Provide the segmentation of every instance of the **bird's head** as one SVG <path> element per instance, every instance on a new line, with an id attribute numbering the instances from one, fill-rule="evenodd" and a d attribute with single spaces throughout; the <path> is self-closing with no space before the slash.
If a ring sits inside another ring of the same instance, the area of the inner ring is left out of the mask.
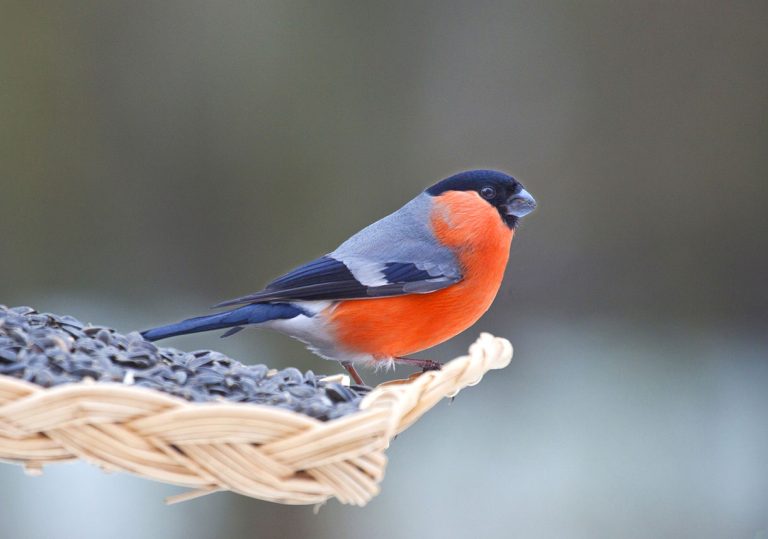
<path id="1" fill-rule="evenodd" d="M 456 174 L 439 182 L 427 189 L 426 193 L 432 196 L 439 196 L 447 192 L 454 191 L 472 192 L 497 210 L 501 218 L 509 228 L 515 228 L 521 218 L 530 213 L 537 207 L 534 199 L 516 179 L 504 173 L 492 170 L 472 170 Z"/>

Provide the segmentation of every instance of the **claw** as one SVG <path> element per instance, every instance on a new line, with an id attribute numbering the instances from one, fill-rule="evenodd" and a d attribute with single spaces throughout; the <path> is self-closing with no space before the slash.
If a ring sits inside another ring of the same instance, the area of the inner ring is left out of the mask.
<path id="1" fill-rule="evenodd" d="M 409 365 L 422 368 L 422 372 L 433 370 L 439 370 L 443 367 L 441 363 L 433 360 L 418 359 L 401 357 L 393 358 L 396 363 Z"/>

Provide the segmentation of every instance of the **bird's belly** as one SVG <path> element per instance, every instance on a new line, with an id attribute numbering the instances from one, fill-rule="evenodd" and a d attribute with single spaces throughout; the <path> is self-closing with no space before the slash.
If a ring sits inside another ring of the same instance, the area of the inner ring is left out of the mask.
<path id="1" fill-rule="evenodd" d="M 364 300 L 352 300 L 339 303 L 329 315 L 330 325 L 339 345 L 351 352 L 368 354 L 376 359 L 385 359 L 405 356 L 434 346 L 458 334 L 476 322 L 489 308 L 500 286 L 503 269 L 503 264 L 498 275 L 488 275 L 483 279 L 468 279 L 448 288 L 431 293 Z"/>

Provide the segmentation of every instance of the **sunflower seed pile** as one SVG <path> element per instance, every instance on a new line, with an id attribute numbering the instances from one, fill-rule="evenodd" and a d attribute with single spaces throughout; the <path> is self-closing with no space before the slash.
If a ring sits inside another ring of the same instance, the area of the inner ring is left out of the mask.
<path id="1" fill-rule="evenodd" d="M 196 402 L 229 401 L 264 404 L 301 413 L 322 420 L 334 419 L 357 411 L 362 398 L 372 388 L 358 385 L 347 386 L 322 380 L 323 376 L 309 371 L 303 373 L 294 367 L 272 372 L 264 365 L 245 365 L 218 352 L 207 350 L 187 352 L 168 347 L 158 347 L 142 338 L 138 331 L 123 335 L 110 328 L 84 324 L 73 317 L 38 312 L 30 307 L 6 307 L 0 304 L 0 374 L 15 377 L 46 387 L 78 382 L 88 378 L 101 382 L 117 382 L 154 389 Z"/>

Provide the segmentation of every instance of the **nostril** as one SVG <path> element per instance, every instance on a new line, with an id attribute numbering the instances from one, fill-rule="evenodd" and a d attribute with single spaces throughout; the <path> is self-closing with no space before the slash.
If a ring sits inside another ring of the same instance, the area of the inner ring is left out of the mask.
<path id="1" fill-rule="evenodd" d="M 532 195 L 523 188 L 514 198 L 514 202 L 519 202 L 524 204 L 530 207 L 535 207 L 536 202 Z"/>
<path id="2" fill-rule="evenodd" d="M 530 197 L 517 197 L 513 199 L 512 204 L 522 206 L 533 208 L 537 205 L 534 199 Z"/>

